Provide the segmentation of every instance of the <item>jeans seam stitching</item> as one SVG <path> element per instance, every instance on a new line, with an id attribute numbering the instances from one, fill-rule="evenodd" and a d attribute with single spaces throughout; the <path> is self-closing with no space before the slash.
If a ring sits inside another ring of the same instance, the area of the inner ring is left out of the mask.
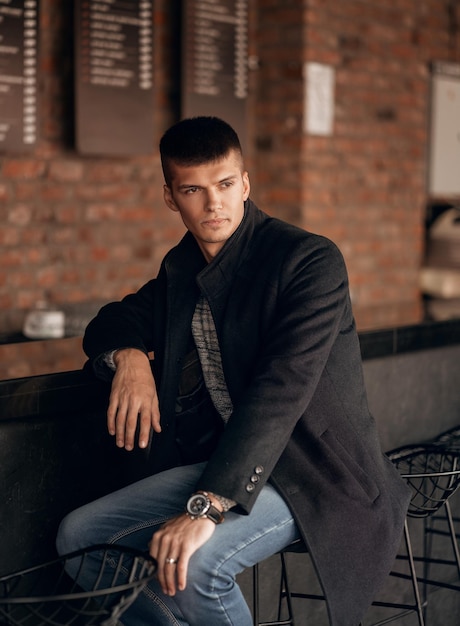
<path id="1" fill-rule="evenodd" d="M 124 528 L 115 534 L 109 539 L 108 543 L 112 544 L 140 530 L 141 530 L 165 523 L 169 519 L 167 516 L 162 518 L 154 519 L 146 521 L 131 526 L 127 528 Z"/>

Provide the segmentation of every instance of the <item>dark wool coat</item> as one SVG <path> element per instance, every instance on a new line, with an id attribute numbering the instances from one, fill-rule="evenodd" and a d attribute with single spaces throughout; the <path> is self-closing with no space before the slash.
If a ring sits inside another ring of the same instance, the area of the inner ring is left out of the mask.
<path id="1" fill-rule="evenodd" d="M 349 297 L 347 274 L 342 256 L 333 242 L 267 216 L 248 200 L 242 223 L 214 260 L 207 264 L 190 232 L 164 258 L 158 277 L 121 302 L 107 305 L 88 326 L 83 345 L 93 364 L 102 353 L 120 347 L 137 347 L 146 352 L 154 350 L 153 368 L 159 392 L 162 433 L 153 437 L 150 453 L 153 472 L 178 464 L 174 438 L 174 408 L 183 357 L 187 349 L 193 312 L 200 290 L 208 299 L 218 334 L 224 372 L 234 410 L 197 486 L 235 500 L 241 513 L 248 515 L 266 480 L 273 484 L 289 505 L 308 548 L 327 600 L 331 626 L 357 626 L 392 566 L 399 545 L 409 497 L 408 489 L 380 448 L 373 418 L 369 413 L 363 379 L 359 344 Z"/>

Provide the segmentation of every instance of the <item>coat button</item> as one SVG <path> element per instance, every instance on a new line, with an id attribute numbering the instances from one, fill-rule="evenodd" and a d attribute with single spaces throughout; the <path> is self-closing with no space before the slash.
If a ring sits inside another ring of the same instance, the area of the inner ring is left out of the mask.
<path id="1" fill-rule="evenodd" d="M 258 475 L 254 474 L 253 474 L 250 479 L 253 484 L 255 484 L 259 482 L 260 481 L 260 477 Z"/>
<path id="2" fill-rule="evenodd" d="M 264 470 L 264 467 L 260 465 L 259 465 L 254 468 L 254 470 L 255 474 L 259 475 L 263 474 Z"/>
<path id="3" fill-rule="evenodd" d="M 252 493 L 255 489 L 255 485 L 251 483 L 248 483 L 246 486 L 246 490 L 248 493 Z"/>

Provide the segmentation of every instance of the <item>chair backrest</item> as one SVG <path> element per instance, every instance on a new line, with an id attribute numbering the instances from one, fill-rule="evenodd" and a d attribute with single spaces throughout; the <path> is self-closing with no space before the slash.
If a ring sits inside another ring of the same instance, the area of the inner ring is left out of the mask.
<path id="1" fill-rule="evenodd" d="M 460 426 L 457 426 L 442 433 L 436 437 L 433 442 L 437 445 L 441 445 L 451 450 L 455 450 L 460 451 Z"/>
<path id="2" fill-rule="evenodd" d="M 456 491 L 460 484 L 460 451 L 439 445 L 429 444 L 428 445 L 406 446 L 387 453 L 387 455 L 408 483 L 412 490 L 412 496 L 408 511 L 408 516 L 421 518 L 430 516 L 442 507 L 450 496 Z"/>

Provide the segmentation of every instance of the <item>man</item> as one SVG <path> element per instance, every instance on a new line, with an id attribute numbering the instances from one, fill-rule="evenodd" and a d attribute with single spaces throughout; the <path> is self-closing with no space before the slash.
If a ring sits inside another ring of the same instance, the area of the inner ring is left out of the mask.
<path id="1" fill-rule="evenodd" d="M 408 489 L 380 449 L 374 423 L 367 406 L 358 340 L 351 309 L 346 271 L 342 257 L 333 242 L 262 214 L 249 198 L 250 185 L 237 134 L 219 118 L 199 117 L 181 121 L 166 132 L 160 143 L 166 205 L 181 216 L 188 231 L 180 243 L 166 255 L 157 278 L 117 303 L 106 305 L 88 326 L 83 345 L 99 377 L 113 376 L 108 412 L 108 428 L 119 446 L 148 448 L 153 475 L 72 513 L 61 525 L 57 543 L 61 553 L 104 541 L 146 549 L 158 560 L 158 583 L 149 586 L 122 618 L 127 626 L 153 625 L 176 626 L 251 626 L 251 615 L 235 579 L 236 574 L 301 537 L 305 541 L 325 593 L 331 626 L 356 626 L 391 568 L 398 547 L 408 502 Z M 151 367 L 147 353 L 155 353 Z"/>

